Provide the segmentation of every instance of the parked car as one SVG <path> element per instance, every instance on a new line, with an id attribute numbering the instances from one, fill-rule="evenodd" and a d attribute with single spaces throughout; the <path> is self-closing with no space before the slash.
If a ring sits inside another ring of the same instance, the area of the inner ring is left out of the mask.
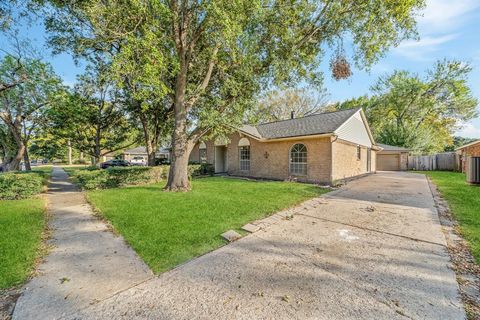
<path id="1" fill-rule="evenodd" d="M 146 160 L 145 157 L 139 156 L 134 156 L 130 161 L 131 165 L 144 166 L 148 165 Z"/>
<path id="2" fill-rule="evenodd" d="M 111 167 L 124 167 L 132 165 L 127 161 L 125 160 L 115 159 L 111 159 L 113 160 L 109 160 L 102 163 L 100 165 L 101 168 L 104 169 Z"/>

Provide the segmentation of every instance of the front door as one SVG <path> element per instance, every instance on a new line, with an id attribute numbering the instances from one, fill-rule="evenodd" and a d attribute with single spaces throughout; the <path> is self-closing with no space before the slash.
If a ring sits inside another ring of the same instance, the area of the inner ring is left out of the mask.
<path id="1" fill-rule="evenodd" d="M 227 160 L 226 162 L 227 156 L 227 147 L 225 146 L 215 146 L 215 173 L 223 173 L 227 171 Z"/>

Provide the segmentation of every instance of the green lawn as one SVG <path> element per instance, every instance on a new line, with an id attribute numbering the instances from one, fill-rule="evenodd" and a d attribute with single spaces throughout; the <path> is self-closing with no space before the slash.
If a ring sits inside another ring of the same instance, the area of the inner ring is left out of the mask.
<path id="1" fill-rule="evenodd" d="M 45 223 L 44 212 L 44 201 L 40 198 L 33 198 L 22 200 L 0 200 L 0 289 L 7 288 L 20 284 L 26 279 L 32 270 L 35 260 L 38 256 L 38 252 Z"/>
<path id="2" fill-rule="evenodd" d="M 144 260 L 156 274 L 225 244 L 220 234 L 230 229 L 238 229 L 247 222 L 264 217 L 279 210 L 299 203 L 307 199 L 320 195 L 328 190 L 305 184 L 281 182 L 262 182 L 214 177 L 193 180 L 193 191 L 186 193 L 171 193 L 162 191 L 163 184 L 94 191 L 88 192 L 88 199 L 113 225 Z"/>
<path id="3" fill-rule="evenodd" d="M 447 201 L 454 216 L 460 225 L 460 231 L 464 237 L 469 243 L 476 261 L 480 264 L 480 187 L 467 184 L 465 174 L 454 172 L 422 172 L 430 177 L 438 187 L 441 193 Z"/>

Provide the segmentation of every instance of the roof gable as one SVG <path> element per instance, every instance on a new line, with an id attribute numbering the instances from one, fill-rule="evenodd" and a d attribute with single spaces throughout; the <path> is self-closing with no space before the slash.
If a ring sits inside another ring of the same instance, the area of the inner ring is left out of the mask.
<path id="1" fill-rule="evenodd" d="M 368 147 L 372 147 L 375 143 L 362 109 L 358 109 L 354 114 L 335 130 L 335 135 L 340 139 L 351 142 Z"/>

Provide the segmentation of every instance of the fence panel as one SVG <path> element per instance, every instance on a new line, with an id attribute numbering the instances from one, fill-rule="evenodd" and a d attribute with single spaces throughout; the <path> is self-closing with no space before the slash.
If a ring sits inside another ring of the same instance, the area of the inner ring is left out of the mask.
<path id="1" fill-rule="evenodd" d="M 458 156 L 453 152 L 446 152 L 433 155 L 419 156 L 408 156 L 408 170 L 422 170 L 426 171 L 441 170 L 447 170 L 453 171 L 458 170 Z"/>

